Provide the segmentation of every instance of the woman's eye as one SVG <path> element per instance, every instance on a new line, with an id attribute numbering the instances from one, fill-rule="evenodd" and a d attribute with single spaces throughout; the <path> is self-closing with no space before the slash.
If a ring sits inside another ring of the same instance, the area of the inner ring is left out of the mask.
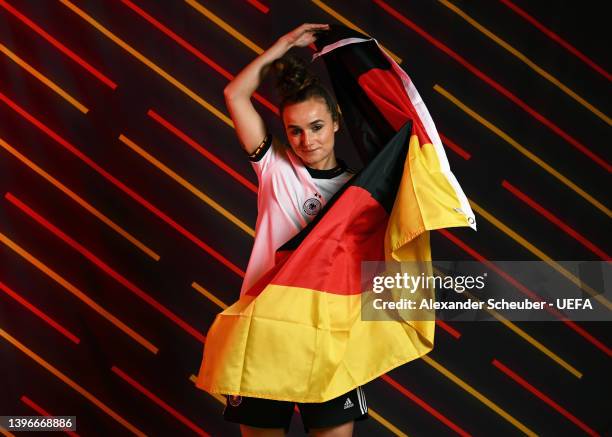
<path id="1" fill-rule="evenodd" d="M 315 125 L 314 127 L 313 125 L 313 130 L 316 131 L 320 130 L 323 127 L 320 125 Z"/>
<path id="2" fill-rule="evenodd" d="M 291 134 L 295 136 L 295 135 L 299 135 L 300 131 L 298 130 L 295 130 L 291 131 Z"/>

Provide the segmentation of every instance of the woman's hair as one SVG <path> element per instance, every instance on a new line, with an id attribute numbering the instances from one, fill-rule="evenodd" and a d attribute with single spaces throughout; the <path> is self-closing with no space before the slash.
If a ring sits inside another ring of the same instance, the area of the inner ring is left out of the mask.
<path id="1" fill-rule="evenodd" d="M 298 57 L 291 55 L 286 55 L 273 62 L 272 67 L 277 77 L 276 86 L 281 98 L 280 109 L 281 116 L 284 108 L 288 105 L 305 101 L 311 98 L 316 97 L 323 99 L 334 121 L 340 122 L 340 111 L 335 99 L 325 86 L 320 83 L 320 78 L 310 72 L 304 60 Z"/>

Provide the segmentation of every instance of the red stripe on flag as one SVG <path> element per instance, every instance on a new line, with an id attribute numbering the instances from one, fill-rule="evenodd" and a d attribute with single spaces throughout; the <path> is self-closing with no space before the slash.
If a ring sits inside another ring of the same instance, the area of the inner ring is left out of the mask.
<path id="1" fill-rule="evenodd" d="M 271 284 L 305 288 L 343 295 L 361 294 L 362 290 L 361 277 L 361 262 L 369 260 L 377 261 L 384 260 L 384 238 L 387 222 L 389 217 L 386 211 L 368 190 L 355 186 L 350 186 L 337 200 L 333 206 L 302 242 L 299 247 L 287 259 L 284 266 L 274 278 Z"/>

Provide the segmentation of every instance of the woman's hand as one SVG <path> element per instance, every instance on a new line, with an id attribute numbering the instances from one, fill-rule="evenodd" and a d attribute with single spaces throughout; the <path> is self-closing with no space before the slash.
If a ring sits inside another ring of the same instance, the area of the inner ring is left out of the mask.
<path id="1" fill-rule="evenodd" d="M 313 24 L 305 23 L 280 38 L 283 39 L 291 46 L 296 47 L 305 47 L 312 43 L 316 40 L 315 32 L 325 30 L 329 30 L 329 24 Z"/>

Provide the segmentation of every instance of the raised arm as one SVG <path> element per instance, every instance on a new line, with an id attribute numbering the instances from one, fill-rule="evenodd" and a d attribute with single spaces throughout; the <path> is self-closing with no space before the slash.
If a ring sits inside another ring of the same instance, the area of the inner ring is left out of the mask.
<path id="1" fill-rule="evenodd" d="M 266 134 L 266 130 L 263 120 L 254 107 L 251 101 L 251 97 L 258 87 L 273 61 L 281 57 L 292 47 L 304 47 L 315 41 L 316 37 L 315 32 L 328 29 L 328 24 L 303 24 L 287 34 L 279 38 L 274 44 L 245 67 L 224 89 L 224 94 L 227 108 L 234 123 L 237 135 L 242 146 L 248 154 L 252 154 L 263 140 Z"/>

